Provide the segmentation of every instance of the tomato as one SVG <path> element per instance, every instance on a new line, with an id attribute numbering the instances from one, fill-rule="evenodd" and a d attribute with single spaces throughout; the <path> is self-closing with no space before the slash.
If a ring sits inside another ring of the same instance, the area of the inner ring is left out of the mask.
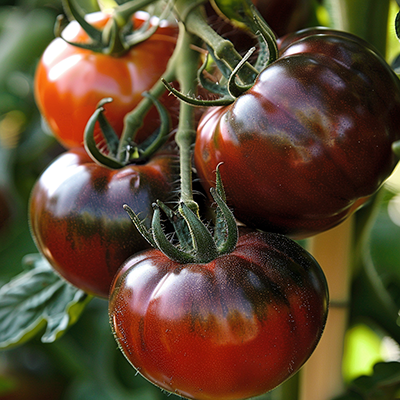
<path id="1" fill-rule="evenodd" d="M 177 25 L 165 24 L 159 27 L 156 33 L 147 40 L 135 46 L 125 55 L 117 57 L 94 52 L 71 45 L 60 38 L 54 39 L 45 50 L 38 65 L 35 77 L 35 98 L 39 109 L 50 129 L 63 146 L 71 148 L 83 145 L 83 133 L 89 118 L 94 112 L 99 101 L 104 98 L 111 97 L 113 102 L 105 106 L 106 111 L 105 115 L 118 135 L 122 133 L 124 116 L 134 108 L 142 99 L 142 93 L 150 89 L 160 78 L 174 49 L 178 30 Z M 86 34 L 76 21 L 72 21 L 63 32 L 63 37 L 70 42 L 87 43 L 89 40 Z M 153 107 L 145 119 L 146 128 L 138 132 L 137 143 L 143 140 L 158 127 L 159 121 L 157 110 Z M 99 27 L 103 27 L 110 17 L 102 13 L 94 13 L 88 15 L 88 21 Z M 176 102 L 172 96 L 165 95 L 162 101 L 167 107 L 175 108 Z M 134 15 L 134 25 L 141 25 L 144 20 L 142 12 Z"/>
<path id="2" fill-rule="evenodd" d="M 33 188 L 30 201 L 30 222 L 32 234 L 38 248 L 54 268 L 68 281 L 77 287 L 91 294 L 101 297 L 108 297 L 110 285 L 115 274 L 122 263 L 133 254 L 149 247 L 132 223 L 122 206 L 126 202 L 145 222 L 146 226 L 150 226 L 152 211 L 152 203 L 158 199 L 162 201 L 170 201 L 176 177 L 175 172 L 178 163 L 176 157 L 170 154 L 159 154 L 143 165 L 128 165 L 118 170 L 112 170 L 94 163 L 81 147 L 62 154 L 45 170 Z"/>
<path id="3" fill-rule="evenodd" d="M 207 192 L 214 183 L 216 166 L 223 161 L 220 171 L 226 192 L 227 200 L 237 218 L 246 225 L 267 231 L 282 233 L 297 238 L 304 238 L 331 228 L 344 220 L 378 189 L 391 173 L 397 161 L 391 149 L 392 143 L 400 138 L 400 90 L 399 81 L 385 61 L 365 42 L 352 35 L 321 28 L 301 31 L 279 41 L 280 57 L 261 72 L 253 87 L 235 100 L 230 106 L 210 108 L 203 116 L 198 126 L 194 157 L 198 174 Z"/>
<path id="4" fill-rule="evenodd" d="M 324 275 L 317 262 L 295 242 L 282 235 L 250 231 L 241 235 L 236 248 L 232 253 L 221 256 L 206 264 L 181 264 L 171 260 L 158 250 L 153 249 L 145 251 L 129 259 L 124 263 L 116 276 L 110 293 L 109 312 L 114 335 L 122 352 L 136 370 L 151 382 L 170 392 L 190 399 L 240 399 L 255 396 L 270 390 L 295 373 L 309 357 L 318 342 L 323 330 L 327 314 L 328 291 Z"/>

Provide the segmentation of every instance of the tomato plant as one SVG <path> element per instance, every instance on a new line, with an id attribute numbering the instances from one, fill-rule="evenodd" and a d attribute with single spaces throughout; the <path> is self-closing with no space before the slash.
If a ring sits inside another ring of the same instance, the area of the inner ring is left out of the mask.
<path id="1" fill-rule="evenodd" d="M 111 97 L 114 101 L 106 106 L 106 115 L 117 135 L 121 135 L 125 115 L 133 109 L 142 100 L 142 93 L 150 89 L 163 73 L 176 44 L 177 24 L 162 22 L 155 34 L 145 41 L 134 46 L 122 56 L 114 56 L 77 47 L 66 42 L 89 43 L 89 37 L 76 21 L 72 21 L 62 32 L 63 38 L 56 38 L 48 46 L 39 62 L 35 78 L 35 98 L 40 111 L 49 127 L 59 141 L 67 148 L 83 146 L 83 135 L 85 127 L 100 100 Z M 135 140 L 139 143 L 157 128 L 159 120 L 154 107 L 148 114 L 144 122 L 146 127 L 138 132 Z M 103 27 L 109 19 L 110 15 L 99 13 L 92 13 L 86 18 L 97 27 Z M 136 13 L 133 17 L 134 26 L 139 27 L 143 24 L 146 13 Z M 164 104 L 173 108 L 176 103 L 172 97 L 165 96 Z"/>
<path id="2" fill-rule="evenodd" d="M 148 224 L 152 214 L 151 204 L 156 200 L 162 198 L 167 201 L 173 198 L 171 193 L 176 176 L 176 157 L 170 154 L 161 154 L 142 165 L 130 165 L 118 170 L 112 170 L 97 164 L 88 156 L 83 148 L 77 148 L 62 154 L 45 170 L 33 188 L 30 203 L 30 221 L 32 233 L 38 248 L 45 256 L 56 270 L 69 282 L 88 293 L 103 297 L 108 297 L 109 287 L 116 271 L 129 256 L 149 246 L 133 225 L 122 207 L 124 203 L 129 204 Z"/>
<path id="3" fill-rule="evenodd" d="M 349 395 L 345 395 L 342 354 L 347 326 L 360 319 L 372 321 L 382 334 L 400 343 L 398 324 L 398 280 L 392 278 L 398 262 L 389 271 L 381 258 L 376 258 L 369 233 L 380 200 L 389 201 L 383 185 L 400 156 L 400 85 L 394 71 L 384 60 L 388 20 L 395 19 L 395 30 L 400 38 L 400 14 L 388 13 L 395 0 L 220 0 L 129 1 L 63 0 L 63 11 L 71 22 L 58 21 L 59 36 L 42 56 L 33 86 L 33 67 L 18 68 L 38 41 L 25 21 L 26 9 L 10 22 L 11 9 L 0 15 L 0 89 L 9 115 L 35 86 L 37 102 L 45 121 L 64 147 L 75 147 L 55 160 L 38 179 L 30 196 L 30 228 L 6 231 L 0 248 L 1 264 L 14 271 L 8 249 L 22 258 L 22 272 L 11 278 L 2 274 L 0 292 L 0 349 L 13 349 L 41 333 L 41 342 L 54 342 L 83 316 L 69 340 L 60 341 L 56 352 L 63 355 L 70 383 L 71 369 L 79 365 L 73 385 L 63 397 L 140 398 L 152 399 L 173 394 L 192 399 L 241 399 L 261 395 L 283 383 L 279 389 L 262 397 L 283 400 L 347 400 L 355 396 L 371 399 L 378 391 L 382 400 L 392 400 L 400 386 L 399 363 L 378 367 L 375 375 L 351 385 Z M 61 151 L 57 141 L 42 132 L 39 123 L 15 114 L 15 118 L 0 117 L 0 140 L 11 156 L 0 164 L 6 188 L 27 193 L 45 164 Z M 333 26 L 295 32 L 277 40 L 276 36 L 313 21 Z M 386 233 L 380 241 L 395 249 L 398 229 Z M 107 305 L 113 333 L 122 352 L 118 352 L 111 333 L 94 322 L 107 322 Z M 176 153 L 158 152 L 168 139 L 179 151 L 179 175 Z M 168 393 L 152 392 L 145 379 L 133 378 L 138 373 Z M 196 193 L 199 182 L 192 160 L 210 197 Z M 24 107 L 34 119 L 38 112 L 28 101 Z M 311 254 L 283 234 L 308 240 L 300 242 Z M 27 168 L 33 158 L 40 158 L 40 167 Z M 396 214 L 396 196 L 390 200 L 390 213 Z M 28 178 L 28 183 L 13 185 L 12 179 Z M 25 42 L 24 51 L 13 53 L 19 42 Z M 33 25 L 43 25 L 32 12 Z M 175 109 L 174 95 L 183 101 Z M 31 235 L 40 254 L 26 254 L 35 250 Z M 110 301 L 91 301 L 93 295 Z M 125 364 L 115 364 L 117 355 Z M 392 257 L 390 250 L 378 251 Z"/>
<path id="4" fill-rule="evenodd" d="M 140 374 L 167 391 L 189 398 L 198 399 L 240 399 L 255 396 L 270 390 L 296 372 L 311 354 L 319 340 L 326 320 L 328 295 L 325 278 L 317 262 L 296 243 L 283 236 L 256 232 L 246 232 L 241 235 L 234 251 L 205 264 L 182 264 L 172 261 L 158 250 L 153 249 L 134 256 L 125 262 L 115 278 L 110 294 L 109 311 L 114 334 L 123 353 Z"/>
<path id="5" fill-rule="evenodd" d="M 251 0 L 277 37 L 279 37 L 306 27 L 311 21 L 313 14 L 313 7 L 312 0 Z M 255 44 L 254 35 L 249 34 L 248 30 L 240 26 L 233 27 L 231 22 L 226 16 L 221 18 L 211 5 L 208 3 L 206 7 L 208 19 L 216 31 L 234 43 L 236 48 L 242 52 L 248 51 Z M 216 3 L 221 9 L 225 13 L 229 16 L 229 13 L 236 10 L 230 7 L 226 7 L 224 1 L 216 1 Z"/>
<path id="6" fill-rule="evenodd" d="M 221 174 L 227 194 L 227 200 L 239 220 L 249 226 L 299 237 L 307 237 L 333 227 L 341 222 L 378 189 L 391 173 L 397 162 L 391 144 L 400 138 L 400 88 L 398 79 L 388 65 L 367 43 L 352 35 L 322 28 L 300 31 L 280 40 L 280 57 L 261 72 L 254 86 L 242 95 L 231 106 L 210 108 L 199 123 L 195 151 L 195 162 L 198 173 L 206 189 L 213 185 L 215 166 L 222 162 Z"/>

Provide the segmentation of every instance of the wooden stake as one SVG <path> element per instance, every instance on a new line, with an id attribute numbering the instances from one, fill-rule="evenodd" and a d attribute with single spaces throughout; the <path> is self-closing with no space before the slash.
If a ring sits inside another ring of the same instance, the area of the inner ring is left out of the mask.
<path id="1" fill-rule="evenodd" d="M 350 299 L 351 256 L 353 248 L 352 238 L 353 228 L 353 218 L 349 218 L 340 225 L 328 231 L 309 239 L 309 250 L 320 264 L 326 275 L 330 294 L 330 308 L 326 327 L 320 342 L 313 354 L 300 372 L 300 395 L 299 400 L 330 400 L 343 392 L 344 388 L 342 373 L 342 362 L 344 337 L 347 326 L 349 298 Z"/>

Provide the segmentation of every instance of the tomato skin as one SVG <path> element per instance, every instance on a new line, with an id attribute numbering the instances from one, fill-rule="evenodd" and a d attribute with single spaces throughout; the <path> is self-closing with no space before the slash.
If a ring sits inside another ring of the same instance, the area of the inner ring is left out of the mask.
<path id="1" fill-rule="evenodd" d="M 60 156 L 46 169 L 33 188 L 30 201 L 30 222 L 32 234 L 38 248 L 54 268 L 68 281 L 82 290 L 99 297 L 108 297 L 110 285 L 115 274 L 122 263 L 133 254 L 150 247 L 135 228 L 126 212 L 121 206 L 126 203 L 150 226 L 152 212 L 152 203 L 158 199 L 165 201 L 171 200 L 171 195 L 176 177 L 177 158 L 169 154 L 156 156 L 145 165 L 130 165 L 118 170 L 112 170 L 94 163 L 81 147 L 64 153 Z"/>
<path id="2" fill-rule="evenodd" d="M 236 217 L 244 224 L 264 230 L 286 234 L 296 238 L 304 238 L 331 228 L 343 221 L 362 203 L 377 190 L 391 173 L 397 161 L 391 149 L 392 143 L 400 138 L 400 94 L 399 81 L 390 68 L 365 42 L 353 36 L 320 28 L 301 31 L 279 41 L 280 57 L 260 74 L 254 86 L 228 107 L 210 108 L 199 123 L 195 149 L 195 165 L 206 192 L 214 183 L 216 166 L 223 161 L 220 171 L 226 191 L 228 204 L 232 207 Z"/>
<path id="3" fill-rule="evenodd" d="M 253 231 L 241 235 L 236 249 L 231 254 L 222 256 L 207 264 L 180 264 L 170 260 L 159 251 L 152 249 L 131 258 L 125 262 L 116 276 L 110 293 L 109 310 L 113 331 L 120 348 L 133 367 L 146 378 L 167 391 L 192 399 L 242 399 L 258 395 L 270 390 L 295 373 L 308 358 L 319 341 L 326 320 L 328 295 L 326 282 L 322 271 L 314 259 L 297 244 L 284 236 Z"/>
<path id="4" fill-rule="evenodd" d="M 105 106 L 105 114 L 118 136 L 122 133 L 124 116 L 134 108 L 142 99 L 142 93 L 150 89 L 160 78 L 175 47 L 178 28 L 174 24 L 160 27 L 151 38 L 135 46 L 123 56 L 116 57 L 94 52 L 71 45 L 60 38 L 54 39 L 45 50 L 36 70 L 34 86 L 36 103 L 50 129 L 62 145 L 67 148 L 83 146 L 83 133 L 89 118 L 94 112 L 99 101 L 108 97 L 113 98 L 113 102 Z M 72 21 L 63 32 L 63 37 L 71 42 L 86 43 L 90 40 L 76 21 Z M 144 120 L 145 128 L 139 131 L 136 139 L 139 143 L 152 133 L 158 127 L 159 119 L 154 106 Z M 98 27 L 103 27 L 110 16 L 101 12 L 88 15 L 88 20 Z M 172 95 L 161 98 L 164 105 L 173 109 L 177 104 Z M 135 25 L 143 24 L 143 14 L 136 14 L 133 20 Z"/>

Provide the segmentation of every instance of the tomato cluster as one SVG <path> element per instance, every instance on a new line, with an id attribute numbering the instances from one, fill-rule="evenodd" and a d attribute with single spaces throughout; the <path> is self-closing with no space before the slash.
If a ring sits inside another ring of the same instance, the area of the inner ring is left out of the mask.
<path id="1" fill-rule="evenodd" d="M 116 144 L 125 127 L 126 115 L 138 106 L 144 93 L 150 91 L 172 65 L 176 70 L 174 78 L 185 89 L 187 83 L 181 75 L 187 66 L 181 60 L 190 25 L 159 22 L 154 34 L 117 56 L 90 50 L 91 40 L 76 21 L 70 23 L 61 35 L 49 45 L 38 65 L 35 81 L 36 101 L 45 121 L 60 143 L 68 149 L 45 170 L 33 188 L 30 203 L 30 227 L 38 249 L 63 278 L 89 294 L 108 299 L 111 326 L 120 349 L 138 373 L 165 390 L 190 399 L 242 399 L 268 392 L 298 371 L 314 350 L 324 330 L 328 307 L 328 286 L 318 262 L 291 238 L 305 238 L 338 225 L 372 196 L 390 175 L 397 161 L 391 145 L 400 139 L 400 83 L 393 71 L 371 46 L 354 35 L 323 28 L 314 28 L 293 32 L 277 41 L 279 56 L 260 71 L 244 63 L 227 78 L 227 90 L 219 80 L 228 67 L 220 61 L 225 51 L 208 48 L 219 71 L 203 66 L 201 72 L 212 77 L 205 90 L 218 87 L 220 98 L 232 104 L 201 109 L 202 117 L 196 126 L 196 113 L 181 113 L 176 141 L 180 159 L 174 145 L 142 152 L 154 146 L 154 133 L 160 132 L 160 109 L 150 108 L 133 140 Z M 216 210 L 204 212 L 182 195 L 178 207 L 175 195 L 187 188 L 186 177 L 194 172 L 203 188 L 217 204 Z M 299 0 L 286 3 L 302 14 L 285 10 L 286 20 L 273 30 L 281 34 L 304 24 L 312 2 Z M 85 142 L 83 132 L 96 114 L 95 147 L 108 149 L 100 161 Z M 86 17 L 97 28 L 108 28 L 111 16 L 99 12 Z M 175 113 L 175 97 L 160 94 L 158 99 L 171 116 Z M 240 87 L 233 75 L 243 78 L 245 69 L 256 74 L 251 85 Z M 135 29 L 147 24 L 142 13 L 134 13 L 130 22 Z M 254 1 L 261 11 L 275 9 L 278 1 Z M 165 234 L 161 224 L 161 210 L 169 217 L 167 225 L 176 235 Z M 243 228 L 229 222 L 230 207 Z M 186 153 L 193 155 L 194 165 L 183 165 Z M 209 229 L 202 221 L 205 217 L 214 221 L 214 229 Z M 199 54 L 199 40 L 187 47 Z M 114 101 L 98 108 L 99 101 L 110 97 Z M 101 162 L 113 157 L 112 167 Z M 264 30 L 255 21 L 257 33 Z M 258 56 L 257 65 L 268 56 Z M 234 245 L 225 245 L 234 235 Z M 189 89 L 198 90 L 197 80 Z M 187 15 L 196 7 L 188 7 Z M 69 42 L 84 44 L 83 48 Z"/>

